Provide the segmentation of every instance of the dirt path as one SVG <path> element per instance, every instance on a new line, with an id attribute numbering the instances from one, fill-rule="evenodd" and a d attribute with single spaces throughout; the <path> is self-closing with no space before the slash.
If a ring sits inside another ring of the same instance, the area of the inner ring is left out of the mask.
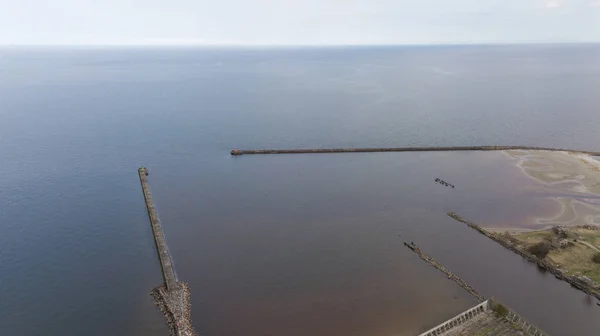
<path id="1" fill-rule="evenodd" d="M 599 249 L 590 243 L 585 241 L 578 240 L 577 242 L 585 245 L 591 248 L 597 252 L 600 252 L 600 249 Z"/>

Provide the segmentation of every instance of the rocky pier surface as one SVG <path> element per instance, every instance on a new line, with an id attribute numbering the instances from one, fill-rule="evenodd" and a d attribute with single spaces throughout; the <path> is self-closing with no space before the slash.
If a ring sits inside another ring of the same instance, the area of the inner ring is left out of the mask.
<path id="1" fill-rule="evenodd" d="M 154 298 L 157 305 L 165 317 L 170 330 L 170 336 L 196 336 L 196 333 L 191 322 L 191 306 L 190 291 L 188 285 L 183 282 L 177 282 L 174 288 L 168 291 L 165 285 L 158 286 L 151 291 L 151 296 Z"/>
<path id="2" fill-rule="evenodd" d="M 187 284 L 177 280 L 162 228 L 152 198 L 148 181 L 148 177 L 149 173 L 147 168 L 141 167 L 138 171 L 147 209 L 160 263 L 164 284 L 155 288 L 151 292 L 151 296 L 154 298 L 157 305 L 165 317 L 170 330 L 170 336 L 196 336 L 191 320 L 191 308 L 190 291 Z"/>
<path id="3" fill-rule="evenodd" d="M 463 288 L 468 292 L 474 296 L 481 302 L 485 301 L 487 299 L 478 292 L 471 286 L 433 258 L 424 252 L 415 244 L 413 242 L 409 243 L 405 242 L 404 245 L 414 252 L 423 260 L 446 275 L 449 279 L 453 281 Z"/>
<path id="4" fill-rule="evenodd" d="M 381 148 L 333 148 L 311 149 L 263 149 L 247 150 L 233 149 L 230 154 L 236 156 L 242 155 L 257 154 L 315 154 L 338 153 L 355 153 L 378 152 L 417 152 L 440 151 L 493 151 L 516 150 L 529 150 L 552 151 L 561 151 L 580 154 L 584 154 L 594 156 L 600 156 L 600 152 L 547 147 L 523 146 L 447 146 L 445 147 L 442 146 L 438 147 L 403 147 Z"/>

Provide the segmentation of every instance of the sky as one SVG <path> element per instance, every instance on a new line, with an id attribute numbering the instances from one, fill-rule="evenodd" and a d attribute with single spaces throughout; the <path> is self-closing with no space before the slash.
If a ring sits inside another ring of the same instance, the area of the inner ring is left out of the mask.
<path id="1" fill-rule="evenodd" d="M 0 44 L 5 45 L 290 45 L 350 45 L 504 43 L 600 42 L 600 0 L 330 0 L 43 0 L 0 0 Z"/>

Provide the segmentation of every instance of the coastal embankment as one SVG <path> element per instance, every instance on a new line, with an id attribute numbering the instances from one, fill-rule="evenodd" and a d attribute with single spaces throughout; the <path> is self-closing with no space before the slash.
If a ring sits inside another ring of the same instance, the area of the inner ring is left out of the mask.
<path id="1" fill-rule="evenodd" d="M 528 252 L 518 248 L 511 242 L 500 234 L 499 233 L 489 232 L 478 225 L 465 219 L 453 212 L 449 212 L 447 215 L 459 222 L 463 223 L 485 236 L 489 238 L 515 253 L 521 256 L 525 259 L 535 264 L 540 268 L 554 275 L 558 279 L 568 282 L 571 286 L 597 298 L 600 299 L 600 291 L 596 289 L 591 285 L 582 280 L 577 277 L 565 274 L 559 269 L 555 267 L 547 261 L 540 259 Z"/>
<path id="2" fill-rule="evenodd" d="M 263 149 L 247 150 L 233 149 L 230 154 L 236 156 L 242 155 L 261 154 L 316 154 L 339 153 L 356 153 L 379 152 L 420 152 L 443 151 L 494 151 L 517 150 L 561 151 L 577 154 L 584 154 L 594 156 L 600 156 L 600 152 L 548 147 L 522 146 L 459 146 L 445 147 L 442 146 L 438 147 L 408 147 L 374 148 L 334 148 L 312 149 Z"/>
<path id="3" fill-rule="evenodd" d="M 189 286 L 185 283 L 177 280 L 162 228 L 152 198 L 148 181 L 148 177 L 149 173 L 147 168 L 141 166 L 138 171 L 147 209 L 160 263 L 164 284 L 152 290 L 151 294 L 160 310 L 164 314 L 172 336 L 192 336 L 196 335 L 191 322 L 191 304 Z"/>

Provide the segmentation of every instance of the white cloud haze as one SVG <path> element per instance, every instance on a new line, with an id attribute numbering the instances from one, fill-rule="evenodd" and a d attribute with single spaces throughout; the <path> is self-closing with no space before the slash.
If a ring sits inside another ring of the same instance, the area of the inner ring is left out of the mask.
<path id="1" fill-rule="evenodd" d="M 332 44 L 412 44 L 435 43 L 502 43 L 525 42 L 600 42 L 600 1 L 596 0 L 409 0 L 164 0 L 53 0 L 0 0 L 0 44 L 166 44 L 170 45 L 187 44 L 309 45 Z"/>

